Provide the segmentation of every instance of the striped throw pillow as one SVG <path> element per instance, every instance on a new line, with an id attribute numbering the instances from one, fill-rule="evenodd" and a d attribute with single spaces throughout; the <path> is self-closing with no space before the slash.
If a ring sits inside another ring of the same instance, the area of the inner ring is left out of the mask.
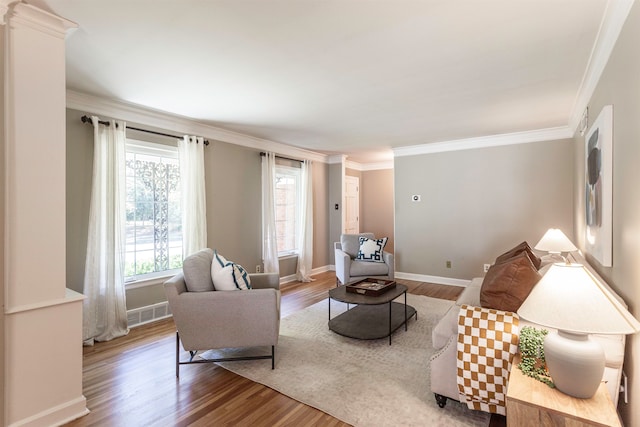
<path id="1" fill-rule="evenodd" d="M 215 250 L 212 265 L 212 278 L 214 287 L 216 291 L 233 290 L 244 290 L 251 289 L 250 278 L 248 273 L 241 265 L 227 260 Z"/>

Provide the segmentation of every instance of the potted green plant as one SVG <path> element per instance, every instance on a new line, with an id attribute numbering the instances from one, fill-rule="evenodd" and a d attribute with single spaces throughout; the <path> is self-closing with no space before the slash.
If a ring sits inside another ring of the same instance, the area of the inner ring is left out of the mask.
<path id="1" fill-rule="evenodd" d="M 547 329 L 538 329 L 529 326 L 525 326 L 520 330 L 519 341 L 519 347 L 521 355 L 521 360 L 517 367 L 526 375 L 544 383 L 553 388 L 555 386 L 548 374 L 546 368 L 546 364 L 543 345 L 545 336 L 549 333 Z"/>

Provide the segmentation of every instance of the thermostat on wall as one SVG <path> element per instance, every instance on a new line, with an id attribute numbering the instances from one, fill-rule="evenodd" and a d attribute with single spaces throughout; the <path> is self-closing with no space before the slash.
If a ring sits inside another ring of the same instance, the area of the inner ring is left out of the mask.
<path id="1" fill-rule="evenodd" d="M 412 201 L 415 202 L 420 202 L 421 200 L 421 196 L 419 195 L 412 195 L 411 198 Z"/>

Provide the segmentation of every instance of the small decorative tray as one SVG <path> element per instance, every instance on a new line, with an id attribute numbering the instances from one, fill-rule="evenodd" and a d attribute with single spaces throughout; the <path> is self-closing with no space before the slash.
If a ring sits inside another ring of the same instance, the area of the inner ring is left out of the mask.
<path id="1" fill-rule="evenodd" d="M 368 296 L 378 296 L 391 289 L 395 288 L 396 282 L 391 280 L 368 278 L 346 286 L 346 291 L 351 293 L 355 293 Z"/>

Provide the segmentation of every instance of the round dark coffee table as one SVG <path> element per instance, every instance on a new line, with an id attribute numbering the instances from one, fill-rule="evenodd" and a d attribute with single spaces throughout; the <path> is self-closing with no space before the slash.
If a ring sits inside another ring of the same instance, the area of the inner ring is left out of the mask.
<path id="1" fill-rule="evenodd" d="M 389 290 L 378 296 L 369 296 L 348 292 L 345 285 L 329 290 L 329 329 L 341 335 L 352 338 L 370 340 L 388 337 L 390 346 L 393 332 L 403 325 L 407 331 L 407 321 L 414 315 L 417 321 L 417 313 L 414 307 L 407 305 L 407 286 L 400 284 L 396 284 L 395 288 Z M 331 299 L 345 303 L 357 305 L 331 319 Z M 404 294 L 404 304 L 393 300 Z"/>

